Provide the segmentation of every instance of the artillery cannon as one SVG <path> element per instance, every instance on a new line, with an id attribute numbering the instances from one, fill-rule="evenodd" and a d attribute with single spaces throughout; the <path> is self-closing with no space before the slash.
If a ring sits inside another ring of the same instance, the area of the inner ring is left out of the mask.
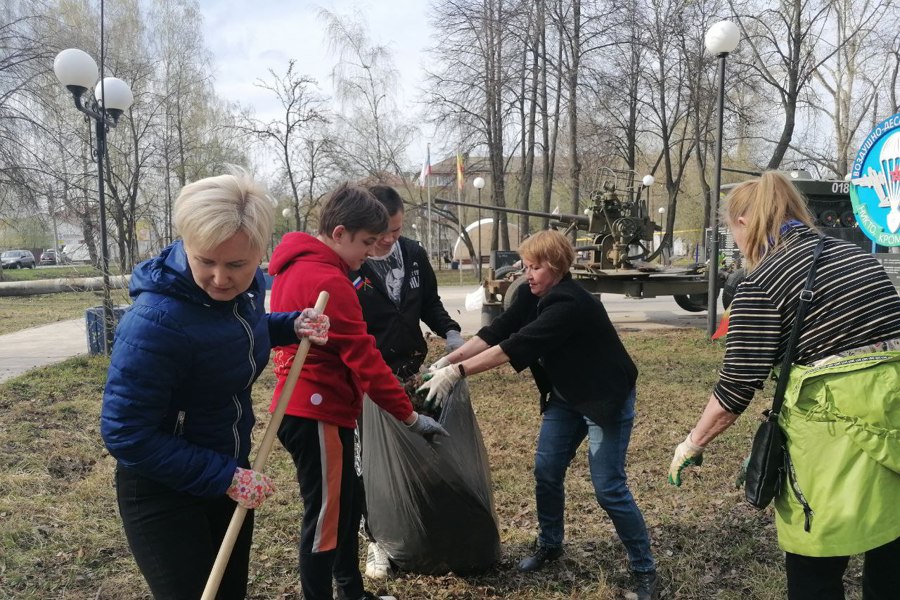
<path id="1" fill-rule="evenodd" d="M 632 269 L 640 262 L 648 262 L 656 257 L 660 251 L 652 252 L 648 248 L 655 231 L 660 231 L 660 227 L 650 219 L 646 203 L 638 198 L 621 199 L 613 182 L 605 182 L 602 191 L 591 193 L 591 205 L 584 211 L 585 215 L 551 213 L 503 207 L 481 207 L 467 203 L 438 199 L 436 203 L 476 208 L 513 214 L 519 214 L 549 219 L 552 227 L 564 227 L 567 235 L 574 231 L 583 231 L 593 235 L 592 244 L 575 246 L 576 250 L 592 268 L 603 270 Z"/>
<path id="2" fill-rule="evenodd" d="M 577 258 L 571 269 L 572 277 L 593 294 L 609 293 L 622 294 L 635 299 L 671 295 L 680 307 L 691 312 L 700 312 L 707 309 L 708 285 L 706 263 L 678 268 L 651 263 L 663 249 L 650 250 L 653 234 L 661 229 L 650 217 L 647 203 L 634 191 L 625 191 L 626 197 L 622 197 L 613 182 L 605 181 L 601 191 L 590 194 L 591 203 L 582 215 L 550 213 L 503 207 L 485 207 L 467 203 L 438 199 L 436 203 L 476 208 L 488 211 L 521 214 L 549 219 L 551 227 L 564 228 L 566 234 L 582 231 L 591 234 L 592 243 L 574 246 Z M 490 268 L 483 284 L 485 295 L 481 321 L 488 323 L 510 305 L 519 286 L 524 282 L 519 267 Z M 719 290 L 724 282 L 724 275 L 719 277 Z"/>

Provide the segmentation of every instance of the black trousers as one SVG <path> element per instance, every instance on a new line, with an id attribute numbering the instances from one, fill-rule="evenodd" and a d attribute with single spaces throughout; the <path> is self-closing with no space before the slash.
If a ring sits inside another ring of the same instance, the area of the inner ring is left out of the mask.
<path id="1" fill-rule="evenodd" d="M 320 421 L 286 415 L 278 431 L 278 438 L 293 458 L 304 507 L 299 546 L 299 569 L 304 600 L 332 600 L 332 576 L 337 584 L 340 597 L 353 600 L 364 597 L 364 590 L 359 564 L 357 532 L 360 524 L 361 506 L 360 484 L 354 466 L 354 430 L 324 423 Z"/>
<path id="2" fill-rule="evenodd" d="M 849 561 L 849 556 L 830 557 L 809 557 L 786 552 L 786 568 L 789 600 L 845 600 L 843 576 Z M 864 555 L 863 582 L 863 600 L 895 600 L 900 597 L 900 538 L 892 542 L 868 551 Z"/>
<path id="3" fill-rule="evenodd" d="M 139 568 L 156 600 L 198 600 L 201 596 L 230 521 L 237 505 L 226 495 L 216 498 L 203 498 L 179 492 L 127 469 L 116 468 L 116 485 L 118 505 L 129 546 Z M 242 600 L 246 596 L 254 514 L 252 510 L 247 514 L 233 550 L 217 594 L 217 600 Z"/>

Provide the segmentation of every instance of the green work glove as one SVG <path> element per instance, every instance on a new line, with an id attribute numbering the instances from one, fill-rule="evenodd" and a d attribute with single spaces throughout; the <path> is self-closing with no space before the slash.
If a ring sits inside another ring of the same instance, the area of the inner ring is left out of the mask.
<path id="1" fill-rule="evenodd" d="M 463 372 L 458 364 L 453 365 L 449 365 L 427 373 L 423 377 L 424 383 L 416 390 L 419 394 L 427 392 L 427 396 L 423 405 L 428 411 L 435 410 L 441 406 L 444 400 L 450 393 L 454 386 L 463 376 Z"/>
<path id="2" fill-rule="evenodd" d="M 698 466 L 702 465 L 704 447 L 693 443 L 690 432 L 684 441 L 677 446 L 672 460 L 668 474 L 668 483 L 681 487 L 681 473 L 683 469 L 689 466 L 694 465 Z"/>

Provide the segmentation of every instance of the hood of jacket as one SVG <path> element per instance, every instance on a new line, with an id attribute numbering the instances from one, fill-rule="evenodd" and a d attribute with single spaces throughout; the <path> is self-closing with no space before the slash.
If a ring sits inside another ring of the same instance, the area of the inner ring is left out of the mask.
<path id="1" fill-rule="evenodd" d="M 273 252 L 269 265 L 269 273 L 274 276 L 285 270 L 288 265 L 299 260 L 306 262 L 318 262 L 338 268 L 349 274 L 349 266 L 330 248 L 323 242 L 311 235 L 303 232 L 293 232 L 285 235 L 280 243 Z"/>
<path id="2" fill-rule="evenodd" d="M 141 263 L 134 268 L 129 287 L 130 296 L 136 299 L 142 292 L 151 292 L 207 306 L 225 305 L 230 303 L 215 300 L 199 287 L 194 280 L 182 241 L 178 240 L 164 249 L 159 255 Z M 249 289 L 244 292 L 252 292 L 256 295 L 260 294 L 259 277 L 254 277 Z"/>

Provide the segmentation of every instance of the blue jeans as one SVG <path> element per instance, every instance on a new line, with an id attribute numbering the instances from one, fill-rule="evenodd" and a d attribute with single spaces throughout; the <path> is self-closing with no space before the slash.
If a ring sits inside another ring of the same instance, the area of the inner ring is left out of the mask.
<path id="1" fill-rule="evenodd" d="M 556 547 L 562 546 L 564 535 L 564 508 L 565 500 L 564 481 L 567 469 L 582 441 L 587 437 L 589 441 L 589 463 L 592 482 L 598 502 L 612 520 L 619 537 L 625 546 L 632 572 L 652 572 L 655 567 L 644 519 L 628 487 L 624 464 L 634 420 L 635 391 L 632 390 L 616 422 L 603 427 L 597 425 L 557 397 L 552 395 L 544 414 L 535 459 L 536 500 L 540 531 L 538 542 L 541 546 Z"/>

